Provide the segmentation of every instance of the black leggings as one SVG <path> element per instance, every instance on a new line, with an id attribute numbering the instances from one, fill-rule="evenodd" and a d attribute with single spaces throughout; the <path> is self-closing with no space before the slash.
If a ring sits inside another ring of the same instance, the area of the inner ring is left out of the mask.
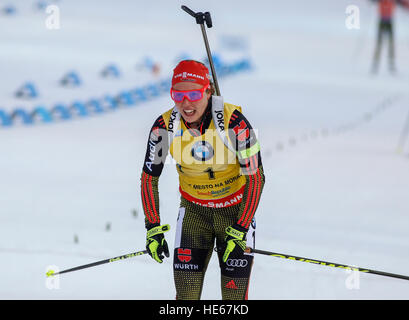
<path id="1" fill-rule="evenodd" d="M 176 290 L 176 299 L 187 300 L 199 300 L 202 292 L 204 276 L 210 259 L 214 249 L 214 245 L 218 246 L 224 241 L 225 229 L 236 222 L 240 205 L 236 205 L 225 208 L 207 208 L 190 202 L 182 198 L 178 217 L 175 244 L 173 265 L 174 271 L 174 279 Z M 240 257 L 236 259 L 228 259 L 225 264 L 222 260 L 223 252 L 218 252 L 219 264 L 221 271 L 221 291 L 223 300 L 240 300 L 247 299 L 248 288 L 253 259 L 253 254 L 245 253 Z M 255 236 L 255 224 L 253 219 L 247 235 L 247 246 L 254 248 Z"/>
<path id="2" fill-rule="evenodd" d="M 392 21 L 385 21 L 381 20 L 379 23 L 378 30 L 377 39 L 374 57 L 374 69 L 378 68 L 380 60 L 380 56 L 382 48 L 383 39 L 385 35 L 388 37 L 388 53 L 389 67 L 394 70 L 395 56 L 394 41 L 394 37 L 393 26 Z"/>

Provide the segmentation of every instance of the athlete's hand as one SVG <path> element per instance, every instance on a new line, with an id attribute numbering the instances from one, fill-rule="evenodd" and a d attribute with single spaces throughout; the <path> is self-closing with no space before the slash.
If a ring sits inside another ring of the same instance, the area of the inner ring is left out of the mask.
<path id="1" fill-rule="evenodd" d="M 220 250 L 223 252 L 223 262 L 226 262 L 229 256 L 240 257 L 242 256 L 246 248 L 246 240 L 247 230 L 242 227 L 238 225 L 233 225 L 226 228 L 225 233 L 226 231 L 225 242 Z"/>
<path id="2" fill-rule="evenodd" d="M 147 237 L 146 248 L 150 256 L 157 262 L 162 263 L 164 258 L 163 253 L 167 257 L 169 257 L 169 251 L 168 246 L 163 233 L 170 230 L 170 226 L 170 224 L 159 226 L 153 226 L 147 230 Z"/>

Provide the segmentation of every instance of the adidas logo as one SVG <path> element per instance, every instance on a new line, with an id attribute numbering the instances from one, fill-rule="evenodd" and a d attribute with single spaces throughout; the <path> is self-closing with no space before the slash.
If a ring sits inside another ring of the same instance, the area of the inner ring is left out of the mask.
<path id="1" fill-rule="evenodd" d="M 235 280 L 233 280 L 229 281 L 226 285 L 225 288 L 234 289 L 238 289 L 234 281 Z"/>

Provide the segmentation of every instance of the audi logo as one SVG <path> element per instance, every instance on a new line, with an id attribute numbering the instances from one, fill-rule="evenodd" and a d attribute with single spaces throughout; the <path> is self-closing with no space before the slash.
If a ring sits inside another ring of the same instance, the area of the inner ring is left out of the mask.
<path id="1" fill-rule="evenodd" d="M 226 265 L 230 267 L 246 267 L 248 265 L 248 261 L 244 259 L 229 259 L 226 261 Z"/>

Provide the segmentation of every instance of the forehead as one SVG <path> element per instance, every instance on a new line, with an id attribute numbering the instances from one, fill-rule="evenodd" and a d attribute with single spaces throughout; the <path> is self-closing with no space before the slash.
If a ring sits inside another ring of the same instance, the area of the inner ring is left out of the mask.
<path id="1" fill-rule="evenodd" d="M 173 89 L 182 91 L 193 90 L 201 89 L 203 86 L 200 84 L 192 82 L 187 82 L 187 81 L 185 82 L 179 82 L 173 85 Z"/>

